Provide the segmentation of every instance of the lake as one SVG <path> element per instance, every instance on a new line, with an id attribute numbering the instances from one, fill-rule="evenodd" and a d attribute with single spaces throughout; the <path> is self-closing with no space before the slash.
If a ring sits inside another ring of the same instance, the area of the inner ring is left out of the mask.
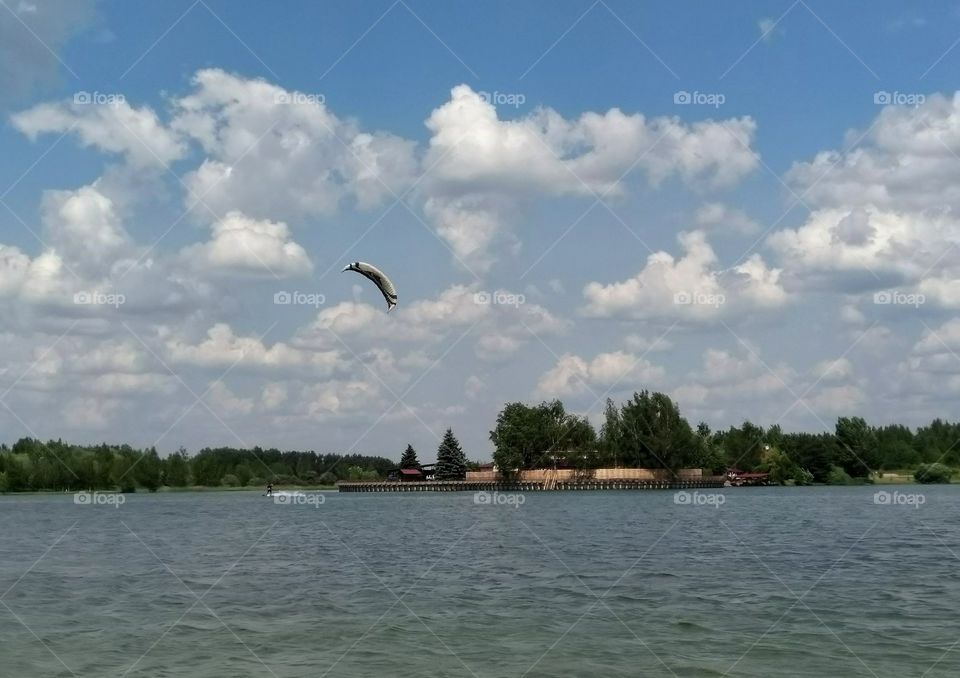
<path id="1" fill-rule="evenodd" d="M 78 506 L 71 495 L 0 496 L 0 674 L 7 676 L 291 677 L 322 676 L 740 676 L 745 677 L 960 676 L 960 487 L 889 486 L 840 488 L 735 488 L 677 498 L 673 491 L 562 492 L 476 498 L 472 493 L 380 494 L 315 494 L 313 499 L 287 496 L 282 504 L 253 492 L 130 494 L 120 506 L 100 496 Z"/>

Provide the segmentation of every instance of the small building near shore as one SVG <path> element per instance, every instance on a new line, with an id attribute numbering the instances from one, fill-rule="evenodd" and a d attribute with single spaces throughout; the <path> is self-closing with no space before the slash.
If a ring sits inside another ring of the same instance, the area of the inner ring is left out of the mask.
<path id="1" fill-rule="evenodd" d="M 387 481 L 400 482 L 417 482 L 425 480 L 425 475 L 422 470 L 414 468 L 397 468 L 389 471 L 386 477 Z"/>

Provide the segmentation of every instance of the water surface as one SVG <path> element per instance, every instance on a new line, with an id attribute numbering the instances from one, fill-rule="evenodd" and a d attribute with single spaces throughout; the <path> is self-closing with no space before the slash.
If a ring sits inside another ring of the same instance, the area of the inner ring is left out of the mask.
<path id="1" fill-rule="evenodd" d="M 152 677 L 461 676 L 791 676 L 960 676 L 960 669 L 960 495 L 958 487 L 882 488 L 886 492 L 923 492 L 920 508 L 874 503 L 875 488 L 727 488 L 722 506 L 677 505 L 670 491 L 527 493 L 521 506 L 476 505 L 472 494 L 323 494 L 324 502 L 276 504 L 257 493 L 130 494 L 119 508 L 74 504 L 72 495 L 0 496 L 0 674 L 12 676 Z"/>

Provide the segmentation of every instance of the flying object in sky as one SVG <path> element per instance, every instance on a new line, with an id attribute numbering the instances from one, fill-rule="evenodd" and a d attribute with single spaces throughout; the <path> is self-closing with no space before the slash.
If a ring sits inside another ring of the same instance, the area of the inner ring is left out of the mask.
<path id="1" fill-rule="evenodd" d="M 351 271 L 359 273 L 373 282 L 383 295 L 387 303 L 387 311 L 389 312 L 397 303 L 398 298 L 395 287 L 390 279 L 381 271 L 373 265 L 363 262 L 358 261 L 350 264 L 344 268 L 342 272 Z"/>

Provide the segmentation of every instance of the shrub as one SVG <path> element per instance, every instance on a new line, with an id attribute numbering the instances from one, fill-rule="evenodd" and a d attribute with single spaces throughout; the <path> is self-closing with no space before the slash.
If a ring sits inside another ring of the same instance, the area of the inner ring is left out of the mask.
<path id="1" fill-rule="evenodd" d="M 853 479 L 845 470 L 837 466 L 833 466 L 827 475 L 826 482 L 830 485 L 848 485 L 853 484 Z"/>
<path id="2" fill-rule="evenodd" d="M 222 477 L 221 484 L 230 487 L 237 487 L 241 486 L 240 480 L 236 475 L 232 474 L 227 474 Z"/>
<path id="3" fill-rule="evenodd" d="M 914 478 L 916 482 L 925 484 L 940 483 L 949 483 L 954 470 L 944 464 L 936 463 L 930 464 L 921 464 L 914 473 Z"/>

